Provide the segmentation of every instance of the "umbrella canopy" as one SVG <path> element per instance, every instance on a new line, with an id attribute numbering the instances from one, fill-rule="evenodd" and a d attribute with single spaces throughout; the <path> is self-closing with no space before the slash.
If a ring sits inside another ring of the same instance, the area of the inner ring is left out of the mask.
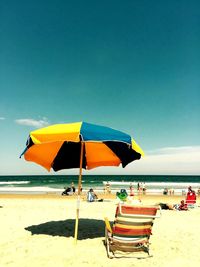
<path id="1" fill-rule="evenodd" d="M 62 169 L 79 168 L 78 196 L 77 207 L 77 212 L 75 230 L 75 242 L 77 241 L 78 225 L 80 198 L 80 194 L 82 174 L 82 168 L 86 169 L 90 169 L 101 166 L 118 166 L 121 164 L 123 168 L 132 161 L 140 159 L 143 154 L 142 150 L 132 138 L 127 134 L 122 132 L 108 127 L 96 125 L 84 122 L 75 122 L 77 123 L 65 124 L 58 124 L 36 130 L 31 132 L 28 138 L 24 152 L 20 156 L 24 155 L 25 160 L 34 162 L 44 167 L 49 171 L 52 169 L 57 172 Z"/>
<path id="2" fill-rule="evenodd" d="M 76 122 L 78 123 L 64 124 L 58 124 L 36 130 L 31 132 L 27 141 L 27 146 L 24 152 L 24 158 L 28 161 L 32 161 L 44 167 L 50 172 L 51 167 L 55 171 L 72 168 L 79 168 L 80 166 L 81 143 L 84 143 L 83 150 L 82 168 L 86 169 L 90 169 L 101 166 L 120 166 L 120 162 L 124 168 L 129 163 L 140 158 L 143 153 L 141 148 L 136 143 L 128 134 L 106 127 L 83 122 Z"/>

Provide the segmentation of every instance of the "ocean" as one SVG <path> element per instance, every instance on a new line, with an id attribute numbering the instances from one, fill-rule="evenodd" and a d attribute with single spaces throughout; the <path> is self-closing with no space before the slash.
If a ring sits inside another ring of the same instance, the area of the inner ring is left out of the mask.
<path id="1" fill-rule="evenodd" d="M 116 192 L 122 189 L 130 190 L 129 189 L 131 183 L 136 192 L 138 183 L 145 185 L 146 189 L 146 193 L 156 194 L 158 193 L 162 193 L 165 188 L 174 190 L 175 194 L 184 194 L 187 190 L 188 186 L 192 186 L 192 187 L 196 192 L 200 187 L 200 176 L 182 175 L 115 175 L 83 175 L 82 180 L 82 187 L 84 192 L 92 188 L 97 191 L 102 191 L 104 187 L 103 182 L 110 182 L 110 187 L 112 192 Z M 9 193 L 17 194 L 18 193 L 29 193 L 54 192 L 60 194 L 64 189 L 64 187 L 68 187 L 73 182 L 77 189 L 78 181 L 78 175 L 34 175 L 32 176 L 28 175 L 23 176 L 0 176 L 0 194 Z"/>

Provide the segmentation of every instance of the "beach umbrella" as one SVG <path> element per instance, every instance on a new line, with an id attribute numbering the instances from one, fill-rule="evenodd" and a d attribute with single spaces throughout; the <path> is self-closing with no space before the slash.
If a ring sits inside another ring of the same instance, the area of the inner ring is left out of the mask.
<path id="1" fill-rule="evenodd" d="M 82 169 L 91 169 L 102 166 L 120 166 L 124 167 L 131 162 L 135 160 L 139 160 L 143 154 L 142 150 L 137 144 L 131 136 L 123 132 L 107 127 L 84 122 L 74 122 L 76 123 L 60 124 L 56 124 L 30 132 L 29 136 L 26 143 L 26 147 L 20 157 L 23 155 L 25 160 L 35 162 L 50 171 L 52 169 L 56 171 L 73 168 L 79 168 L 78 192 L 76 216 L 75 231 L 74 237 L 77 241 L 80 198 L 82 174 Z"/>

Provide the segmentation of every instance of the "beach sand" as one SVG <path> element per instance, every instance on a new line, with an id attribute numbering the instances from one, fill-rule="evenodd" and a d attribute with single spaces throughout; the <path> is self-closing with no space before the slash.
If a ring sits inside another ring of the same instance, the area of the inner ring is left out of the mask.
<path id="1" fill-rule="evenodd" d="M 179 211 L 163 210 L 161 218 L 155 220 L 151 240 L 150 251 L 153 257 L 145 259 L 130 258 L 108 259 L 105 247 L 103 243 L 104 237 L 104 217 L 106 216 L 113 222 L 116 205 L 116 200 L 114 195 L 106 195 L 98 196 L 104 198 L 104 202 L 87 203 L 84 199 L 81 202 L 80 209 L 79 232 L 77 245 L 75 245 L 73 240 L 76 209 L 76 197 L 64 197 L 52 194 L 40 195 L 2 195 L 0 197 L 0 216 L 1 220 L 0 235 L 0 266 L 27 267 L 35 266 L 39 267 L 87 266 L 114 266 L 161 267 L 176 266 L 187 267 L 193 265 L 199 266 L 200 258 L 200 244 L 199 240 L 200 232 L 200 208 L 196 208 L 189 211 Z M 142 202 L 145 204 L 154 204 L 159 202 L 170 203 L 178 203 L 183 198 L 180 196 L 147 196 L 142 196 Z"/>

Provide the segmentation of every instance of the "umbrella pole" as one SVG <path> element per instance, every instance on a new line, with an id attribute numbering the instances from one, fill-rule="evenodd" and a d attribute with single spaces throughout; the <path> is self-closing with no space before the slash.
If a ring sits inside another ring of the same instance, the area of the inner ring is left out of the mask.
<path id="1" fill-rule="evenodd" d="M 83 148 L 84 144 L 85 143 L 81 142 L 81 145 L 80 160 L 79 177 L 78 184 L 78 192 L 77 203 L 76 216 L 75 229 L 74 236 L 74 240 L 75 244 L 77 243 L 78 229 L 79 217 L 80 201 L 81 186 L 82 180 L 82 170 L 83 154 Z"/>

